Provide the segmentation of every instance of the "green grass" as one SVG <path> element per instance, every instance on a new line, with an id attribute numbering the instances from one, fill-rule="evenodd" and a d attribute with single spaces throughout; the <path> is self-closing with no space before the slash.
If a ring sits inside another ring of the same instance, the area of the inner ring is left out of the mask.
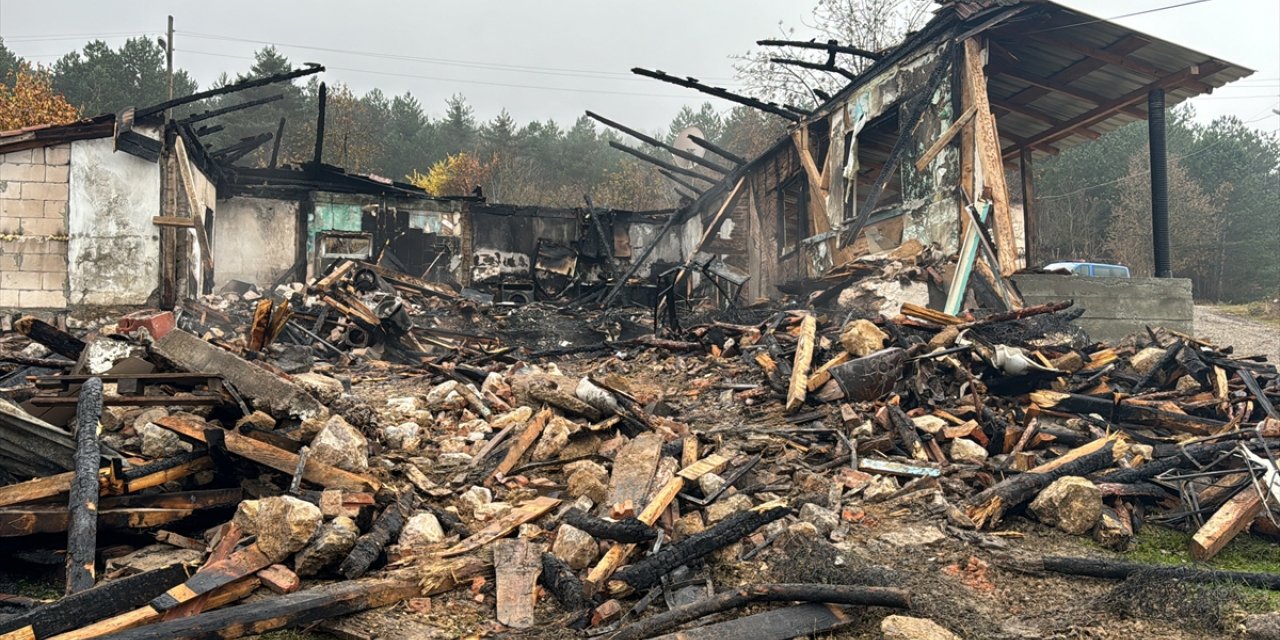
<path id="1" fill-rule="evenodd" d="M 1254 303 L 1236 304 L 1232 305 L 1228 304 L 1214 305 L 1213 308 L 1218 312 L 1242 318 L 1280 328 L 1280 313 L 1275 312 L 1275 306 L 1262 302 L 1252 302 Z"/>
<path id="2" fill-rule="evenodd" d="M 1189 565 L 1196 564 L 1214 569 L 1247 572 L 1280 573 L 1280 545 L 1251 535 L 1240 535 L 1227 544 L 1220 553 L 1208 562 L 1198 563 L 1191 556 L 1189 550 L 1191 535 L 1174 529 L 1148 524 L 1136 538 L 1134 546 L 1125 556 L 1129 560 L 1150 564 L 1173 565 Z M 1241 606 L 1251 613 L 1256 613 L 1280 610 L 1280 592 L 1240 587 Z"/>
<path id="3" fill-rule="evenodd" d="M 62 597 L 63 593 L 59 585 L 51 581 L 24 578 L 20 578 L 16 583 L 14 589 L 17 595 L 43 600 L 55 600 Z"/>

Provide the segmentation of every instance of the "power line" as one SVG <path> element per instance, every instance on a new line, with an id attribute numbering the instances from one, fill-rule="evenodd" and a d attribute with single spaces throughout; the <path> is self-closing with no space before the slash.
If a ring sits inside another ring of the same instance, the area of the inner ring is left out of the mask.
<path id="1" fill-rule="evenodd" d="M 622 79 L 638 81 L 645 81 L 628 72 L 552 67 L 546 67 L 416 56 L 296 44 L 278 43 L 254 39 L 186 31 L 177 31 L 182 35 L 202 39 L 218 40 L 285 47 L 386 59 L 409 61 L 466 68 L 566 76 L 571 77 L 584 77 L 594 79 Z M 715 77 L 708 80 L 729 80 L 723 77 Z"/>
<path id="2" fill-rule="evenodd" d="M 688 95 L 663 94 L 574 88 L 492 82 L 477 80 L 450 78 L 353 68 L 325 65 L 327 70 L 331 70 L 429 80 L 452 83 L 473 84 L 489 86 L 594 94 L 683 99 L 689 99 Z M 177 49 L 177 51 L 194 54 L 248 60 L 253 60 L 252 57 L 229 54 L 183 49 Z"/>

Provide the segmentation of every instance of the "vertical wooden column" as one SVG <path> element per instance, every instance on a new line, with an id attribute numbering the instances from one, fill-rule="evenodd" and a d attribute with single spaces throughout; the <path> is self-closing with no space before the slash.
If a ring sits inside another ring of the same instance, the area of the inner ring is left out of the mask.
<path id="1" fill-rule="evenodd" d="M 75 477 L 69 489 L 66 570 L 66 594 L 69 595 L 92 588 L 95 584 L 96 566 L 96 533 L 98 514 L 100 451 L 97 430 L 103 407 L 103 386 L 101 378 L 90 378 L 80 388 L 76 419 Z"/>
<path id="2" fill-rule="evenodd" d="M 1039 260 L 1036 250 L 1036 245 L 1038 241 L 1038 223 L 1034 192 L 1034 186 L 1032 156 L 1033 152 L 1030 147 L 1023 147 L 1020 152 L 1020 174 L 1023 197 L 1023 213 L 1025 256 L 1024 267 L 1030 268 L 1038 264 Z"/>
<path id="3" fill-rule="evenodd" d="M 1001 275 L 1008 276 L 1017 270 L 1017 252 L 1009 208 L 1008 193 L 997 126 L 989 104 L 987 82 L 983 66 L 983 47 L 976 38 L 970 38 L 964 42 L 965 54 L 965 68 L 972 94 L 973 103 L 976 107 L 976 134 L 977 154 L 982 170 L 984 187 L 990 191 L 993 204 L 993 223 L 995 240 Z M 980 197 L 981 193 L 974 193 L 974 198 Z"/>

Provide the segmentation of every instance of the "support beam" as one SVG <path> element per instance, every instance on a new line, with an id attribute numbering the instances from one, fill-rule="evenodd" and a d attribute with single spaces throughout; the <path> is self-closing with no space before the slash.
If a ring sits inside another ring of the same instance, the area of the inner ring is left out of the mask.
<path id="1" fill-rule="evenodd" d="M 1035 146 L 1056 141 L 1073 134 L 1077 128 L 1091 126 L 1105 120 L 1117 112 L 1121 108 L 1135 104 L 1146 98 L 1151 90 L 1184 85 L 1189 78 L 1198 75 L 1210 75 L 1222 69 L 1224 65 L 1214 62 L 1207 62 L 1169 74 L 1148 85 L 1129 92 L 1106 104 L 1102 105 L 1024 140 L 1023 144 L 1010 148 L 1006 148 L 1003 152 L 1004 157 L 1010 158 L 1018 152 L 1018 146 Z"/>
<path id="2" fill-rule="evenodd" d="M 775 39 L 766 39 L 755 42 L 760 46 L 782 46 L 826 51 L 830 53 L 841 53 L 859 56 L 873 60 L 878 60 L 883 57 L 883 54 L 855 47 L 838 44 L 836 40 L 829 40 L 825 42 L 783 40 Z"/>
<path id="3" fill-rule="evenodd" d="M 738 165 L 743 165 L 747 164 L 747 160 L 703 138 L 696 136 L 690 136 L 689 139 L 694 143 L 721 157 L 726 159 Z"/>
<path id="4" fill-rule="evenodd" d="M 1037 77 L 1010 66 L 1002 66 L 994 69 L 989 69 L 989 77 L 1001 76 L 1017 80 L 1049 93 L 1060 93 L 1068 97 L 1097 105 L 1101 105 L 1109 102 L 1109 98 L 1080 88 L 1069 86 L 1064 82 Z M 1126 114 L 1137 118 L 1146 119 L 1146 112 L 1134 106 L 1130 106 L 1121 110 Z M 1035 99 L 1014 99 L 1025 94 L 1025 89 L 1001 104 L 1014 104 L 1027 105 Z"/>
<path id="5" fill-rule="evenodd" d="M 100 451 L 97 430 L 103 407 L 103 384 L 101 378 L 88 379 L 80 388 L 76 417 L 76 431 L 75 478 L 70 487 L 68 505 L 69 514 L 65 594 L 70 595 L 92 588 L 95 583 Z"/>
<path id="6" fill-rule="evenodd" d="M 692 78 L 678 78 L 661 71 L 653 71 L 640 68 L 633 68 L 632 72 L 638 75 L 648 77 L 680 86 L 697 90 L 704 93 L 773 114 L 794 122 L 799 122 L 801 116 L 775 103 L 771 103 L 733 93 L 724 89 L 703 84 Z"/>
<path id="7" fill-rule="evenodd" d="M 322 81 L 319 86 L 318 95 L 318 107 L 316 133 L 313 158 L 313 163 L 318 164 L 322 163 L 325 129 L 326 112 L 327 98 L 327 85 Z"/>
<path id="8" fill-rule="evenodd" d="M 1109 65 L 1117 66 L 1152 79 L 1158 79 L 1167 75 L 1168 71 L 1145 62 L 1134 56 L 1117 54 L 1102 48 L 1093 47 L 1075 39 L 1056 36 L 1041 32 L 1031 37 L 1058 48 L 1069 50 L 1089 58 L 1097 60 Z M 1198 92 L 1208 93 L 1212 91 L 1211 85 L 1192 79 L 1186 82 L 1185 86 Z"/>
<path id="9" fill-rule="evenodd" d="M 313 65 L 305 68 L 216 88 L 167 101 L 153 106 L 140 109 L 135 112 L 135 121 L 157 114 L 169 109 L 215 96 L 233 93 L 247 89 L 282 82 L 290 81 L 297 78 L 322 72 L 326 69 L 321 65 Z"/>
<path id="10" fill-rule="evenodd" d="M 272 152 L 269 163 L 269 168 L 276 168 L 279 156 L 279 153 L 282 142 L 284 130 L 286 123 L 286 117 L 281 117 L 279 121 L 277 130 L 274 138 L 274 142 Z"/>
<path id="11" fill-rule="evenodd" d="M 1059 126 L 1063 121 L 1030 106 L 1005 101 L 998 99 L 992 99 L 990 104 L 994 108 L 1025 116 L 1051 126 Z M 1093 139 L 1098 139 L 1102 135 L 1087 128 L 1079 128 L 1074 133 Z"/>
<path id="12" fill-rule="evenodd" d="M 1020 153 L 1020 173 L 1023 201 L 1024 239 L 1024 266 L 1028 268 L 1038 264 L 1038 257 L 1036 249 L 1036 244 L 1038 240 L 1038 225 L 1033 174 L 1032 149 L 1024 147 Z"/>
<path id="13" fill-rule="evenodd" d="M 1167 151 L 1165 117 L 1165 97 L 1163 88 L 1153 88 L 1147 94 L 1151 189 L 1153 246 L 1154 252 L 1154 276 L 1161 278 L 1172 278 L 1170 246 Z"/>
<path id="14" fill-rule="evenodd" d="M 641 160 L 665 169 L 672 172 L 702 180 L 711 184 L 716 184 L 718 180 L 655 158 L 621 143 L 614 141 L 610 141 L 609 145 L 614 148 L 629 154 Z"/>
<path id="15" fill-rule="evenodd" d="M 601 116 L 589 110 L 585 112 L 587 116 L 607 126 L 620 131 L 652 146 L 664 149 L 676 156 L 707 168 L 718 173 L 725 174 L 729 173 L 731 169 L 707 160 L 692 153 L 662 142 L 653 137 Z"/>
<path id="16" fill-rule="evenodd" d="M 703 193 L 704 190 L 695 187 L 688 182 L 683 180 L 666 169 L 658 169 L 659 173 L 670 180 L 690 191 L 694 194 L 695 198 Z"/>
<path id="17" fill-rule="evenodd" d="M 214 117 L 273 102 L 280 100 L 284 98 L 284 94 L 282 93 L 266 97 L 216 109 L 209 110 L 183 119 L 178 122 L 183 124 L 192 124 L 206 120 Z"/>
<path id="18" fill-rule="evenodd" d="M 964 70 L 976 110 L 976 132 L 977 160 L 982 170 L 983 183 L 991 191 L 993 223 L 999 261 L 1000 274 L 1007 277 L 1017 271 L 1017 252 L 1009 206 L 1008 193 L 996 120 L 990 109 L 988 83 L 983 67 L 983 45 L 975 38 L 969 38 L 963 42 L 964 56 Z M 981 190 L 975 196 L 980 197 Z"/>

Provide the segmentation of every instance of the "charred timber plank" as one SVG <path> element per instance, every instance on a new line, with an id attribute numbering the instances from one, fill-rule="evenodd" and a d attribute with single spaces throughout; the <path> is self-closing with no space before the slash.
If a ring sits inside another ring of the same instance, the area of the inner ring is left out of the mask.
<path id="1" fill-rule="evenodd" d="M 590 606 L 590 602 L 586 596 L 584 584 L 578 578 L 575 572 L 564 562 L 549 552 L 544 552 L 541 557 L 542 564 L 541 568 L 540 581 L 568 613 L 579 613 L 585 610 Z"/>
<path id="2" fill-rule="evenodd" d="M 968 499 L 967 513 L 979 527 L 994 526 L 1007 510 L 1015 507 L 1031 499 L 1055 480 L 1065 476 L 1084 476 L 1115 464 L 1117 440 L 1114 436 L 1104 440 L 1100 447 L 1093 443 L 1084 446 L 1092 448 L 1089 453 L 1072 457 L 1071 461 L 1048 470 L 1038 472 L 1034 470 L 1006 479 Z"/>
<path id="3" fill-rule="evenodd" d="M 103 382 L 98 378 L 92 378 L 81 386 L 76 416 L 76 431 L 75 478 L 69 489 L 68 511 L 69 515 L 65 593 L 69 595 L 92 588 L 95 581 L 98 502 L 99 490 L 100 451 L 97 430 L 102 411 Z"/>
<path id="4" fill-rule="evenodd" d="M 807 392 L 808 375 L 812 362 L 816 332 L 816 317 L 810 313 L 806 313 L 802 320 L 795 353 L 785 408 L 786 413 L 795 413 L 804 403 Z"/>
<path id="5" fill-rule="evenodd" d="M 135 609 L 47 639 L 48 640 L 87 640 L 113 634 L 154 622 L 161 618 L 161 613 L 149 604 Z M 215 608 L 246 597 L 260 585 L 257 577 L 248 577 L 229 584 L 210 593 L 209 608 Z"/>
<path id="6" fill-rule="evenodd" d="M 44 638 L 73 629 L 142 605 L 171 587 L 186 579 L 191 567 L 180 564 L 173 565 L 106 582 L 95 587 L 66 597 L 18 616 L 0 622 L 0 638 L 9 639 L 9 633 L 21 632 L 20 637 Z"/>
<path id="7" fill-rule="evenodd" d="M 523 539 L 495 541 L 493 548 L 496 590 L 496 619 L 503 625 L 518 629 L 527 629 L 534 626 L 537 582 L 542 567 L 540 546 Z"/>
<path id="8" fill-rule="evenodd" d="M 224 560 L 212 563 L 204 567 L 185 582 L 168 590 L 150 601 L 150 606 L 161 612 L 169 610 L 185 602 L 251 575 L 273 563 L 254 543 L 247 547 L 233 553 Z"/>
<path id="9" fill-rule="evenodd" d="M 1073 413 L 1089 414 L 1096 413 L 1109 422 L 1123 422 L 1150 425 L 1185 433 L 1202 436 L 1214 433 L 1226 426 L 1227 422 L 1160 409 L 1140 404 L 1136 401 L 1122 400 L 1118 401 L 1086 395 L 1051 391 L 1037 391 L 1030 394 L 1031 401 L 1042 408 Z"/>
<path id="10" fill-rule="evenodd" d="M 1009 196 L 1006 182 L 997 124 L 989 103 L 988 86 L 982 60 L 982 46 L 976 38 L 967 38 L 963 44 L 964 52 L 964 72 L 976 112 L 975 121 L 978 162 L 982 169 L 985 186 L 990 188 L 993 201 L 993 228 L 995 232 L 1001 276 L 1009 277 L 1018 269 L 1015 241 L 1009 204 Z"/>
<path id="11" fill-rule="evenodd" d="M 297 468 L 299 455 L 231 431 L 226 431 L 224 435 L 227 451 L 284 473 L 293 474 Z M 329 488 L 336 488 L 360 491 L 370 488 L 376 490 L 381 484 L 372 477 L 351 472 L 313 460 L 308 460 L 303 475 L 304 480 Z M 204 431 L 206 423 L 187 420 L 176 415 L 157 419 L 156 424 L 188 438 L 201 442 L 207 441 Z"/>
<path id="12" fill-rule="evenodd" d="M 441 557 L 452 557 L 473 551 L 493 541 L 509 534 L 523 524 L 542 516 L 561 502 L 558 498 L 538 497 L 519 506 L 489 525 L 441 553 Z"/>
<path id="13" fill-rule="evenodd" d="M 68 531 L 71 516 L 65 506 L 39 506 L 13 507 L 0 509 L 0 538 L 30 535 L 38 533 L 54 533 Z M 116 529 L 151 529 L 191 516 L 191 509 L 166 509 L 132 508 L 101 510 L 97 513 L 98 527 Z"/>
<path id="14" fill-rule="evenodd" d="M 1217 510 L 1193 536 L 1190 546 L 1191 556 L 1199 561 L 1207 561 L 1215 556 L 1237 535 L 1251 525 L 1253 521 L 1263 510 L 1263 500 L 1261 495 L 1251 483 L 1237 493 Z"/>
<path id="15" fill-rule="evenodd" d="M 86 345 L 85 342 L 41 320 L 30 316 L 26 316 L 18 320 L 14 325 L 15 329 L 30 339 L 47 347 L 53 352 L 73 360 L 78 360 Z"/>
<path id="16" fill-rule="evenodd" d="M 653 640 L 720 640 L 728 637 L 737 640 L 787 640 L 797 635 L 820 634 L 853 624 L 859 618 L 837 606 L 811 603 L 772 610 L 748 616 L 679 632 L 658 636 Z"/>
<path id="17" fill-rule="evenodd" d="M 1207 569 L 1185 566 L 1154 565 L 1120 561 L 1114 558 L 1099 558 L 1056 556 L 1047 556 L 1040 561 L 1041 567 L 1047 571 L 1069 575 L 1075 575 L 1122 581 L 1135 574 L 1145 574 L 1168 580 L 1178 580 L 1186 582 L 1207 583 L 1218 582 L 1271 590 L 1280 590 L 1280 573 L 1246 572 Z"/>
<path id="18" fill-rule="evenodd" d="M 239 525 L 232 521 L 223 526 L 221 535 L 205 562 L 202 569 L 207 568 L 216 563 L 224 561 L 229 558 L 242 538 L 243 533 Z M 209 607 L 215 594 L 211 593 L 206 593 L 183 603 L 165 612 L 162 619 L 169 620 L 197 615 Z"/>
<path id="19" fill-rule="evenodd" d="M 76 476 L 76 472 L 72 471 L 0 487 L 0 507 L 8 506 L 54 496 L 69 491 L 72 482 Z"/>
<path id="20" fill-rule="evenodd" d="M 735 513 L 719 523 L 680 542 L 667 546 L 614 574 L 614 582 L 610 584 L 610 592 L 615 594 L 625 592 L 617 583 L 623 583 L 632 590 L 643 590 L 660 583 L 662 577 L 679 566 L 706 556 L 749 535 L 757 529 L 781 518 L 791 512 L 787 507 L 776 506 L 768 509 L 757 509 Z"/>
<path id="21" fill-rule="evenodd" d="M 397 537 L 410 516 L 416 496 L 411 492 L 406 492 L 395 502 L 389 505 L 378 517 L 369 531 L 361 536 L 339 567 L 339 572 L 349 580 L 357 578 L 365 574 L 390 542 Z"/>
<path id="22" fill-rule="evenodd" d="M 852 585 L 804 584 L 757 584 L 725 592 L 672 609 L 664 613 L 647 618 L 624 628 L 609 638 L 609 640 L 643 640 L 678 626 L 706 616 L 760 602 L 805 602 L 902 608 L 911 606 L 908 592 L 901 589 Z"/>
<path id="23" fill-rule="evenodd" d="M 392 604 L 417 594 L 419 587 L 414 581 L 399 578 L 347 582 L 304 590 L 286 595 L 209 612 L 188 618 L 163 622 L 127 631 L 113 636 L 118 640 L 189 640 L 239 637 L 256 634 Z"/>
<path id="24" fill-rule="evenodd" d="M 634 517 L 613 521 L 591 516 L 580 509 L 574 508 L 565 514 L 564 522 L 587 533 L 596 538 L 618 541 L 624 543 L 639 543 L 652 541 L 657 535 L 657 530 Z"/>

